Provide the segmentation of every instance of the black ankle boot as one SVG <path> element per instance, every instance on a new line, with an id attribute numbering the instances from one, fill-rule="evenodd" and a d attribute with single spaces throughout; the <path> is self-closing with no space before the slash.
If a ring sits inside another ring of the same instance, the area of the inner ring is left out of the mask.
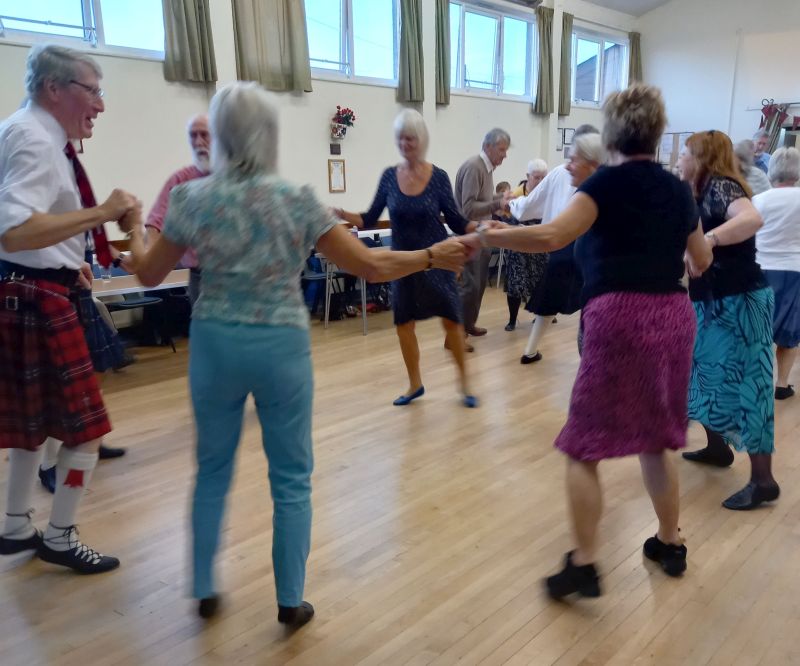
<path id="1" fill-rule="evenodd" d="M 308 601 L 302 601 L 300 605 L 296 607 L 279 606 L 278 619 L 280 623 L 285 624 L 293 628 L 297 628 L 305 624 L 311 620 L 315 612 L 313 607 Z"/>
<path id="2" fill-rule="evenodd" d="M 198 614 L 201 618 L 208 619 L 212 618 L 218 612 L 220 605 L 220 599 L 218 595 L 215 595 L 207 598 L 200 599 L 198 606 Z"/>
<path id="3" fill-rule="evenodd" d="M 566 555 L 564 569 L 559 573 L 546 579 L 546 585 L 548 593 L 553 599 L 559 599 L 576 592 L 586 597 L 599 597 L 601 593 L 597 571 L 593 564 L 575 566 L 572 562 L 572 550 Z"/>
<path id="4" fill-rule="evenodd" d="M 644 544 L 643 549 L 644 555 L 649 559 L 658 562 L 667 575 L 674 577 L 680 576 L 686 570 L 686 566 L 687 549 L 685 545 L 680 545 L 668 544 L 660 541 L 656 535 L 647 539 Z"/>

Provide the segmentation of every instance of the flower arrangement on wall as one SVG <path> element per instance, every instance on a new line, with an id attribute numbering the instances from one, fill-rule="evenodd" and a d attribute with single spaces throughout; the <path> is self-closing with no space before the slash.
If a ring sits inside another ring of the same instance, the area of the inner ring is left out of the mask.
<path id="1" fill-rule="evenodd" d="M 336 111 L 331 120 L 331 138 L 335 140 L 340 140 L 345 138 L 347 127 L 353 127 L 356 119 L 354 111 L 349 108 L 337 105 Z"/>

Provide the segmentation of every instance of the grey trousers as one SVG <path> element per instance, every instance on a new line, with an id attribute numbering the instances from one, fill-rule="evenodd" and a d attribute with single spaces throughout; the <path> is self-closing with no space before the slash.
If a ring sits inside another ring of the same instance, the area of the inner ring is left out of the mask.
<path id="1" fill-rule="evenodd" d="M 465 264 L 462 272 L 460 289 L 463 308 L 464 329 L 468 332 L 474 328 L 477 321 L 484 292 L 488 281 L 489 267 L 491 255 L 491 249 L 483 248 L 478 256 Z"/>

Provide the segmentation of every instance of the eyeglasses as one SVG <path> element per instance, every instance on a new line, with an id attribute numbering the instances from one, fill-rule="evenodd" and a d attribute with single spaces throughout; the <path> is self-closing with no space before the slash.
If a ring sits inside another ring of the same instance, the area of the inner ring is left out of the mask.
<path id="1" fill-rule="evenodd" d="M 99 99 L 104 96 L 104 92 L 101 88 L 93 87 L 75 80 L 70 80 L 69 83 L 77 85 L 86 91 L 91 96 L 94 98 Z"/>

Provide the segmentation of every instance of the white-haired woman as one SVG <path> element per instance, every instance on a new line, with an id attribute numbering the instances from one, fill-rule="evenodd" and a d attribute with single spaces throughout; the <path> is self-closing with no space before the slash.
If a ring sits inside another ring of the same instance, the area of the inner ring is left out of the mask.
<path id="1" fill-rule="evenodd" d="M 536 315 L 523 355 L 519 361 L 523 364 L 530 364 L 543 358 L 538 348 L 542 338 L 556 315 L 561 314 L 569 315 L 574 313 L 580 309 L 580 295 L 583 282 L 580 269 L 575 260 L 574 242 L 554 252 L 550 253 L 544 277 L 527 309 Z M 600 135 L 592 132 L 588 132 L 575 137 L 566 171 L 571 175 L 571 186 L 576 189 L 595 172 L 605 159 L 604 151 Z"/>
<path id="2" fill-rule="evenodd" d="M 416 110 L 404 109 L 396 118 L 394 124 L 395 137 L 402 160 L 399 164 L 385 169 L 381 177 L 376 195 L 369 210 L 360 214 L 335 209 L 335 213 L 342 219 L 361 228 L 373 227 L 386 207 L 389 211 L 392 228 L 392 250 L 420 250 L 446 238 L 447 233 L 440 216 L 456 234 L 463 234 L 475 229 L 478 224 L 463 217 L 455 204 L 451 182 L 446 172 L 425 160 L 428 143 L 428 131 L 423 118 Z M 420 369 L 420 355 L 415 330 L 415 322 L 435 316 L 440 317 L 446 333 L 446 346 L 451 350 L 457 364 L 463 404 L 468 407 L 477 407 L 477 401 L 469 386 L 465 358 L 465 341 L 461 301 L 454 274 L 431 269 L 392 282 L 392 304 L 396 329 L 409 380 L 408 390 L 393 401 L 396 406 L 406 406 L 425 392 Z"/>
<path id="3" fill-rule="evenodd" d="M 789 384 L 789 375 L 796 358 L 800 337 L 800 186 L 800 151 L 792 147 L 776 149 L 769 162 L 768 175 L 773 188 L 754 197 L 753 204 L 761 215 L 764 225 L 756 234 L 757 260 L 775 294 L 775 306 L 773 320 L 773 340 L 776 345 L 777 379 L 774 398 L 781 400 L 791 397 L 794 393 L 793 386 Z"/>
<path id="4" fill-rule="evenodd" d="M 505 288 L 507 295 L 507 302 L 509 313 L 509 320 L 505 328 L 509 332 L 515 329 L 520 305 L 523 300 L 527 302 L 534 294 L 545 273 L 548 257 L 547 253 L 522 253 L 509 250 L 506 255 L 506 279 Z M 526 178 L 512 193 L 512 198 L 524 197 L 535 189 L 548 173 L 548 164 L 540 158 L 529 161 L 526 173 Z M 527 226 L 541 223 L 541 217 L 524 221 L 520 221 L 512 216 L 509 224 Z"/>
<path id="5" fill-rule="evenodd" d="M 255 83 L 236 82 L 221 89 L 211 101 L 212 176 L 173 188 L 163 232 L 148 253 L 144 250 L 140 212 L 123 223 L 132 233 L 133 268 L 144 285 L 158 285 L 189 246 L 196 251 L 204 270 L 200 297 L 193 312 L 189 370 L 190 388 L 197 429 L 197 474 L 192 509 L 193 553 L 193 595 L 200 600 L 199 615 L 209 617 L 216 612 L 220 601 L 212 572 L 247 396 L 253 393 L 262 430 L 274 508 L 272 554 L 280 622 L 297 627 L 312 618 L 314 608 L 302 599 L 311 527 L 310 477 L 313 465 L 311 426 L 313 383 L 308 330 L 309 320 L 297 279 L 310 248 L 315 245 L 344 269 L 373 281 L 383 281 L 430 268 L 458 270 L 463 261 L 463 248 L 453 239 L 416 252 L 372 252 L 349 235 L 317 200 L 309 187 L 295 187 L 277 176 L 278 112 L 272 97 Z"/>

